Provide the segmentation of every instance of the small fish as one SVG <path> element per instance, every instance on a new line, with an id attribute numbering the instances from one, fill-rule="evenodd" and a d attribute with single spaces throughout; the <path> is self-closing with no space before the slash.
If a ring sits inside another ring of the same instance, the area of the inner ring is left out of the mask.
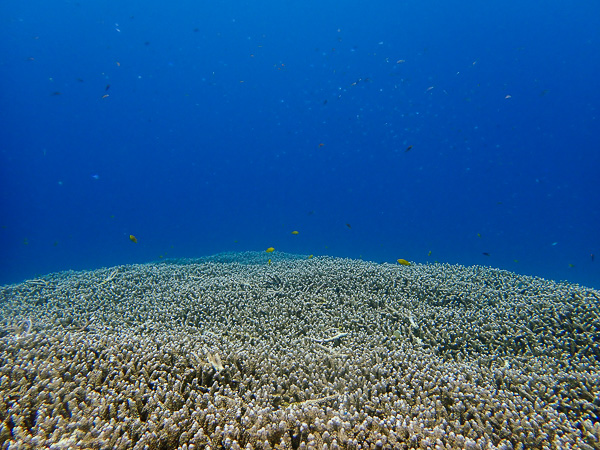
<path id="1" fill-rule="evenodd" d="M 62 95 L 62 93 L 58 91 L 53 92 L 51 95 L 54 96 L 58 96 Z"/>
<path id="2" fill-rule="evenodd" d="M 405 150 L 405 152 L 406 152 L 410 151 L 413 147 L 413 145 L 409 145 Z"/>
<path id="3" fill-rule="evenodd" d="M 428 253 L 428 256 L 431 256 L 432 252 L 431 249 Z"/>
<path id="4" fill-rule="evenodd" d="M 270 266 L 271 262 L 271 259 L 268 259 L 268 263 Z"/>
<path id="5" fill-rule="evenodd" d="M 480 239 L 481 238 L 481 234 L 479 233 L 477 233 L 477 235 Z"/>
<path id="6" fill-rule="evenodd" d="M 486 256 L 490 256 L 490 253 L 486 252 L 482 252 L 482 254 Z"/>
<path id="7" fill-rule="evenodd" d="M 99 180 L 99 178 L 100 178 L 98 174 L 94 174 L 90 176 L 92 177 L 91 178 L 95 180 Z"/>
<path id="8" fill-rule="evenodd" d="M 397 259 L 397 262 L 402 265 L 406 266 L 410 266 L 411 264 L 410 262 L 404 259 Z"/>
<path id="9" fill-rule="evenodd" d="M 350 224 L 348 223 L 346 223 L 346 225 L 350 230 L 352 228 Z"/>
<path id="10" fill-rule="evenodd" d="M 129 238 L 133 243 L 137 243 L 137 238 L 133 235 L 129 235 Z"/>
<path id="11" fill-rule="evenodd" d="M 265 252 L 270 253 L 274 252 L 275 249 L 272 247 L 270 247 L 265 250 L 267 251 Z"/>
<path id="12" fill-rule="evenodd" d="M 308 257 L 308 259 L 312 259 L 313 257 L 313 256 L 311 253 Z"/>
<path id="13" fill-rule="evenodd" d="M 291 234 L 296 235 L 300 234 L 299 233 L 299 232 L 295 230 L 291 232 Z"/>
<path id="14" fill-rule="evenodd" d="M 574 264 L 568 264 L 569 268 L 571 268 L 575 267 Z"/>
<path id="15" fill-rule="evenodd" d="M 592 263 L 594 261 L 595 257 L 595 256 L 592 252 L 590 255 Z"/>
<path id="16" fill-rule="evenodd" d="M 108 91 L 110 88 L 110 84 L 107 84 L 105 88 L 105 91 Z"/>

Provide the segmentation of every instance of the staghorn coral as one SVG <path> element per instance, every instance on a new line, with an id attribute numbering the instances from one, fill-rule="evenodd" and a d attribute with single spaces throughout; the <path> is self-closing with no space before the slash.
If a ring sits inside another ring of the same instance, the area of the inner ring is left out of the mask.
<path id="1" fill-rule="evenodd" d="M 220 254 L 206 259 L 120 267 L 89 272 L 66 272 L 0 289 L 0 310 L 3 318 L 0 337 L 0 446 L 32 448 L 255 448 L 318 448 L 339 449 L 392 448 L 439 449 L 598 448 L 600 436 L 599 412 L 600 298 L 597 291 L 481 267 L 464 267 L 441 264 L 401 266 L 331 258 L 306 259 L 295 255 L 271 255 L 272 264 L 268 265 L 264 254 Z"/>

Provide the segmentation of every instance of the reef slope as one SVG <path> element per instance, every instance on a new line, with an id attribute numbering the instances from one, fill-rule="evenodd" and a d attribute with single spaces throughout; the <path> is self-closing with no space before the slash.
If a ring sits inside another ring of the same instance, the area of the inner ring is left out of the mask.
<path id="1" fill-rule="evenodd" d="M 0 447 L 43 448 L 255 448 L 326 448 L 330 449 L 399 448 L 445 449 L 598 448 L 600 436 L 599 412 L 600 294 L 594 290 L 487 268 L 439 264 L 400 266 L 345 259 L 276 254 L 247 253 L 236 253 L 195 260 L 115 267 L 88 272 L 65 272 L 0 288 Z"/>

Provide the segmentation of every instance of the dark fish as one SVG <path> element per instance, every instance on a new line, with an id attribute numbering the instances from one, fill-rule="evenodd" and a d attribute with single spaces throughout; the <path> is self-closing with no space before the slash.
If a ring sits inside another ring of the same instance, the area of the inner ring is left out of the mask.
<path id="1" fill-rule="evenodd" d="M 346 226 L 350 229 L 351 229 L 351 225 L 348 223 L 346 223 Z"/>
<path id="2" fill-rule="evenodd" d="M 590 255 L 592 263 L 594 261 L 595 257 L 595 256 L 592 252 Z"/>
<path id="3" fill-rule="evenodd" d="M 413 145 L 409 145 L 406 149 L 405 152 L 406 152 L 410 151 L 413 147 Z"/>
<path id="4" fill-rule="evenodd" d="M 54 96 L 58 96 L 61 95 L 61 92 L 57 91 L 54 92 L 50 95 Z"/>
<path id="5" fill-rule="evenodd" d="M 481 253 L 486 256 L 490 256 L 490 253 L 486 252 Z"/>
<path id="6" fill-rule="evenodd" d="M 110 84 L 107 84 L 105 88 L 105 91 L 108 91 L 110 87 Z"/>

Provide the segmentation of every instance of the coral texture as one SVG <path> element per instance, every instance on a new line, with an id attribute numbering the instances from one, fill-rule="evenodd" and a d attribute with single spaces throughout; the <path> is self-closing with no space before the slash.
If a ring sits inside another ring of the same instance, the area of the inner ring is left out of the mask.
<path id="1" fill-rule="evenodd" d="M 269 254 L 243 253 L 218 255 L 203 259 L 118 267 L 87 272 L 64 272 L 0 289 L 0 448 L 14 448 L 285 449 L 452 449 L 591 449 L 600 447 L 599 399 L 600 321 L 600 294 L 593 290 L 487 268 L 439 264 L 402 266 L 335 258 Z"/>

